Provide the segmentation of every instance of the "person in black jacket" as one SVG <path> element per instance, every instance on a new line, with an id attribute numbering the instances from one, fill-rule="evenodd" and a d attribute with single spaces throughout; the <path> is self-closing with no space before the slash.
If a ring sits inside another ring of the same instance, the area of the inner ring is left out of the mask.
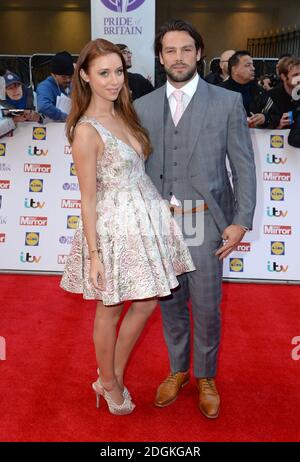
<path id="1" fill-rule="evenodd" d="M 221 54 L 219 63 L 218 64 L 218 68 L 216 72 L 211 72 L 204 78 L 207 82 L 212 84 L 217 85 L 222 82 L 227 80 L 229 76 L 228 73 L 228 62 L 230 58 L 235 52 L 235 50 L 226 50 Z"/>
<path id="2" fill-rule="evenodd" d="M 282 115 L 278 128 L 291 128 L 293 121 L 295 115 L 290 113 L 300 109 L 300 99 L 293 97 L 293 93 L 296 86 L 299 85 L 300 75 L 300 59 L 296 57 L 287 57 L 279 61 L 278 68 L 278 72 L 281 82 L 274 88 L 270 90 L 269 95 L 277 106 Z"/>
<path id="3" fill-rule="evenodd" d="M 149 80 L 142 76 L 141 74 L 128 72 L 128 82 L 130 90 L 132 95 L 132 99 L 134 100 L 143 96 L 153 91 L 154 89 L 152 85 Z M 129 69 L 132 67 L 132 53 L 125 44 L 116 44 L 120 49 L 123 56 L 126 64 L 126 68 Z"/>
<path id="4" fill-rule="evenodd" d="M 229 78 L 224 82 L 218 85 L 224 88 L 242 93 L 243 103 L 248 116 L 248 124 L 250 128 L 260 127 L 265 128 L 277 128 L 281 115 L 279 111 L 268 94 L 255 80 L 255 70 L 252 58 L 248 51 L 236 51 L 233 56 L 229 59 L 228 66 Z"/>

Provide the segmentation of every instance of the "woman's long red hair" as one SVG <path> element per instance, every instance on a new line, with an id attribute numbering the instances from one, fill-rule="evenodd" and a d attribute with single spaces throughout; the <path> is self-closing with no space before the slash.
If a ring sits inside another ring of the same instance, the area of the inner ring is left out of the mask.
<path id="1" fill-rule="evenodd" d="M 112 43 L 104 39 L 97 39 L 89 41 L 82 50 L 77 61 L 74 73 L 72 87 L 72 103 L 71 110 L 66 123 L 66 135 L 71 145 L 74 140 L 74 130 L 79 120 L 85 113 L 91 101 L 91 92 L 89 84 L 83 81 L 80 75 L 81 68 L 88 74 L 88 70 L 91 62 L 99 56 L 107 55 L 113 53 L 117 54 L 120 58 L 122 62 L 124 74 L 124 84 L 115 103 L 115 108 L 133 136 L 138 140 L 141 145 L 143 153 L 146 159 L 151 151 L 151 144 L 146 130 L 141 126 L 138 118 L 131 101 L 130 96 L 126 66 L 124 59 L 118 47 Z"/>

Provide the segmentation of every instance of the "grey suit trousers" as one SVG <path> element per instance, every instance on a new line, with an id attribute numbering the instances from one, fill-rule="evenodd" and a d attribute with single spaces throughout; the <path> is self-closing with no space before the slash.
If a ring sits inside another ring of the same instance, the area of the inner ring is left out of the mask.
<path id="1" fill-rule="evenodd" d="M 191 320 L 187 301 L 191 298 L 194 332 L 194 377 L 212 377 L 216 376 L 218 350 L 220 341 L 221 321 L 220 305 L 221 297 L 222 272 L 223 264 L 214 254 L 217 248 L 221 245 L 222 241 L 219 231 L 209 211 L 204 211 L 204 241 L 202 245 L 190 249 L 197 271 L 183 274 L 177 278 L 181 286 L 172 291 L 172 295 L 159 299 L 163 320 L 164 337 L 167 345 L 172 372 L 187 371 L 190 366 Z"/>

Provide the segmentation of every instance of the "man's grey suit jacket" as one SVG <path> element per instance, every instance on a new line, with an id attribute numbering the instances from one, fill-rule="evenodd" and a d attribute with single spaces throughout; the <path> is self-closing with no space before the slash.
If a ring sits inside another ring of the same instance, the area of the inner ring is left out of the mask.
<path id="1" fill-rule="evenodd" d="M 187 181 L 191 182 L 196 194 L 205 200 L 221 234 L 229 224 L 238 224 L 251 229 L 256 201 L 256 177 L 253 150 L 245 112 L 240 94 L 209 84 L 200 78 L 197 89 L 194 95 L 192 122 L 185 137 L 186 141 L 186 151 L 188 166 L 188 176 Z M 164 138 L 164 112 L 166 93 L 166 85 L 135 101 L 134 105 L 140 119 L 142 126 L 148 130 L 153 148 L 153 151 L 146 163 L 146 170 L 158 190 L 162 195 L 163 187 Z M 226 156 L 228 156 L 232 174 L 233 189 L 230 182 L 226 166 Z"/>

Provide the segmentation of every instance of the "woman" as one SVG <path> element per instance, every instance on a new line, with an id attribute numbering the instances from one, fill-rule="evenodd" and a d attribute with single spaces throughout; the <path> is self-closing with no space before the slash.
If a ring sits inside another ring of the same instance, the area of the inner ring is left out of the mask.
<path id="1" fill-rule="evenodd" d="M 81 193 L 82 222 L 76 232 L 61 284 L 62 288 L 71 292 L 82 293 L 85 299 L 98 299 L 94 327 L 94 338 L 99 378 L 93 385 L 98 404 L 100 394 L 104 397 L 112 414 L 130 414 L 135 406 L 127 389 L 123 383 L 123 376 L 130 353 L 148 318 L 157 304 L 157 297 L 169 295 L 178 284 L 176 275 L 195 270 L 189 251 L 165 201 L 161 197 L 145 172 L 144 162 L 152 149 L 146 132 L 140 125 L 130 100 L 125 61 L 118 47 L 105 40 L 97 39 L 88 43 L 81 52 L 75 68 L 72 97 L 72 108 L 67 121 L 66 132 L 71 145 Z M 117 337 L 116 328 L 125 300 L 132 300 L 132 305 L 124 317 Z"/>

